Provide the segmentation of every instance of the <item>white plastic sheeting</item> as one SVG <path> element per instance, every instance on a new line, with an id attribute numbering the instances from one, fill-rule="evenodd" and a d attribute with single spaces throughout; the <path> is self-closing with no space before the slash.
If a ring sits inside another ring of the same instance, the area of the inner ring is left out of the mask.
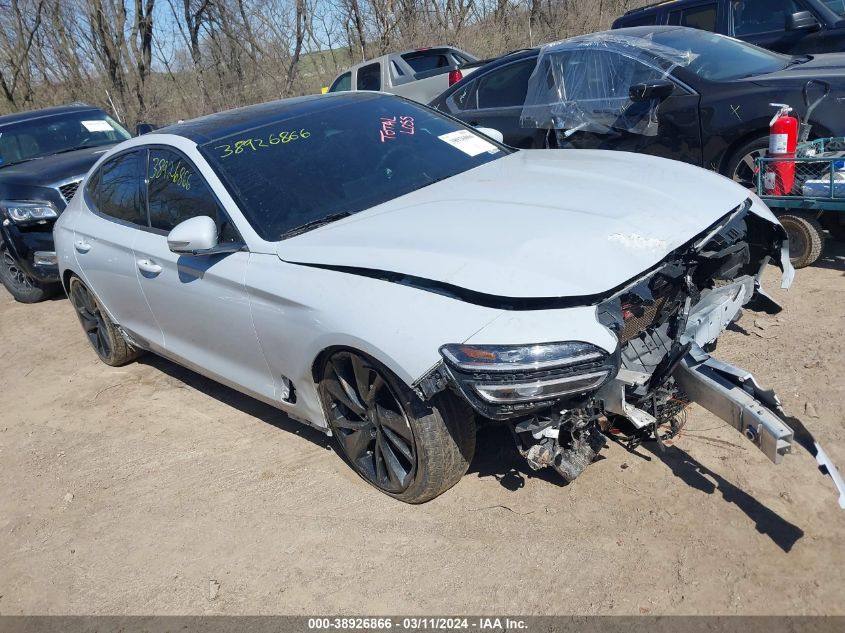
<path id="1" fill-rule="evenodd" d="M 646 37 L 633 37 L 610 32 L 579 37 L 546 45 L 541 49 L 536 66 L 529 80 L 527 94 L 521 115 L 521 126 L 530 128 L 555 130 L 565 138 L 577 131 L 600 133 L 626 132 L 648 136 L 658 134 L 657 115 L 661 100 L 634 101 L 629 94 L 632 86 L 666 79 L 675 67 L 689 65 L 697 55 L 658 44 Z"/>

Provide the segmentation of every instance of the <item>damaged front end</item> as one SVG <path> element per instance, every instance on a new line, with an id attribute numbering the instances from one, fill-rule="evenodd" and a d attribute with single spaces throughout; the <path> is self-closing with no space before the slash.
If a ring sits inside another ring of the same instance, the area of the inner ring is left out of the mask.
<path id="1" fill-rule="evenodd" d="M 731 424 L 776 463 L 791 450 L 795 434 L 787 424 L 775 394 L 761 389 L 749 373 L 711 358 L 709 354 L 722 331 L 741 316 L 742 307 L 775 314 L 781 308 L 760 289 L 760 276 L 771 260 L 783 270 L 783 287 L 789 287 L 794 272 L 789 262 L 786 234 L 780 225 L 749 210 L 753 203 L 750 199 L 619 291 L 594 303 L 597 321 L 614 333 L 619 345 L 610 353 L 586 342 L 572 342 L 515 346 L 481 345 L 446 345 L 441 350 L 444 361 L 416 385 L 423 398 L 450 386 L 485 419 L 508 422 L 519 450 L 533 469 L 551 466 L 569 482 L 578 476 L 594 459 L 610 432 L 632 449 L 645 440 L 655 440 L 661 445 L 682 427 L 685 407 L 694 400 Z M 807 447 L 840 486 L 842 480 L 816 443 Z M 845 490 L 840 487 L 840 504 L 845 503 Z"/>

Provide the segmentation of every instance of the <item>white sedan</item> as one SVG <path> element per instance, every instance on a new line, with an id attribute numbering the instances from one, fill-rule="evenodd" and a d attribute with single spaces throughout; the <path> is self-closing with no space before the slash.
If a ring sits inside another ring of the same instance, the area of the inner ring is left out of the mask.
<path id="1" fill-rule="evenodd" d="M 513 151 L 488 136 L 416 103 L 378 93 L 348 93 L 272 102 L 188 121 L 119 144 L 96 164 L 55 226 L 55 238 L 62 280 L 97 355 L 110 366 L 126 363 L 147 349 L 284 410 L 290 416 L 334 435 L 349 464 L 371 485 L 403 501 L 423 503 L 457 483 L 472 460 L 478 421 L 511 425 L 517 448 L 534 468 L 550 466 L 571 481 L 595 458 L 610 428 L 626 442 L 660 441 L 677 430 L 683 405 L 694 399 L 727 419 L 777 463 L 794 440 L 776 400 L 746 373 L 715 360 L 705 352 L 743 307 L 775 311 L 780 308 L 759 289 L 759 274 L 770 259 L 783 269 L 787 286 L 792 276 L 783 228 L 758 198 L 723 177 L 684 164 L 640 155 L 595 151 Z"/>

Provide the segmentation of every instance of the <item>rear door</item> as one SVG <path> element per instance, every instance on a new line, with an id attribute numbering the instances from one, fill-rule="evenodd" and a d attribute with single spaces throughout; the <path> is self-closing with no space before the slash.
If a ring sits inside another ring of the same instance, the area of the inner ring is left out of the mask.
<path id="1" fill-rule="evenodd" d="M 164 334 L 164 350 L 188 365 L 256 394 L 273 397 L 273 382 L 253 328 L 248 296 L 244 286 L 244 277 L 250 255 L 246 248 L 238 252 L 208 256 L 196 256 L 172 253 L 167 246 L 167 234 L 176 225 L 189 218 L 205 215 L 216 220 L 221 243 L 242 243 L 241 238 L 212 191 L 195 166 L 183 155 L 172 149 L 159 146 L 150 148 L 147 172 L 150 230 L 139 235 L 134 243 L 134 252 L 140 285 L 156 319 Z"/>
<path id="2" fill-rule="evenodd" d="M 147 229 L 147 219 L 143 183 L 147 149 L 136 149 L 121 153 L 105 161 L 89 179 L 83 192 L 86 205 L 93 213 L 80 213 L 74 227 L 74 251 L 84 280 L 116 322 L 137 340 L 160 346 L 163 340 L 162 334 L 144 297 L 137 279 L 135 259 L 132 248 L 135 239 Z"/>
<path id="3" fill-rule="evenodd" d="M 478 75 L 476 79 L 451 95 L 447 101 L 447 107 L 453 115 L 472 126 L 494 128 L 503 134 L 505 143 L 513 147 L 526 149 L 544 147 L 544 132 L 520 126 L 520 119 L 530 77 L 536 65 L 536 56 L 499 66 L 492 70 Z"/>

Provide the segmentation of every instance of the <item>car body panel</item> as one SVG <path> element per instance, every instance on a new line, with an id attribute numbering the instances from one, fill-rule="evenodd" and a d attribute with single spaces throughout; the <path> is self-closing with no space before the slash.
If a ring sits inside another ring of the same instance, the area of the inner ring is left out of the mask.
<path id="1" fill-rule="evenodd" d="M 682 66 L 674 67 L 667 78 L 677 83 L 676 92 L 657 106 L 658 132 L 657 136 L 645 136 L 623 131 L 611 135 L 578 131 L 560 142 L 548 131 L 522 127 L 520 119 L 523 110 L 519 107 L 496 110 L 459 110 L 451 99 L 466 88 L 506 65 L 537 57 L 540 49 L 536 48 L 498 59 L 481 68 L 471 77 L 457 83 L 431 102 L 432 106 L 470 124 L 498 129 L 504 133 L 505 143 L 520 148 L 570 147 L 580 149 L 609 149 L 644 153 L 671 158 L 724 173 L 727 163 L 745 143 L 768 135 L 769 123 L 774 112 L 771 102 L 788 103 L 802 120 L 807 115 L 803 92 L 808 80 L 825 81 L 831 85 L 831 93 L 814 112 L 809 122 L 816 137 L 845 135 L 845 54 L 827 54 L 794 64 L 781 71 L 727 81 L 705 80 Z M 594 36 L 627 35 L 647 38 L 649 33 L 679 27 L 637 27 Z M 810 89 L 810 97 L 818 96 L 820 88 Z"/>
<path id="2" fill-rule="evenodd" d="M 727 179 L 677 162 L 626 153 L 610 154 L 602 151 L 528 150 L 517 153 L 427 187 L 364 212 L 279 243 L 276 252 L 284 261 L 383 270 L 438 281 L 481 293 L 511 297 L 558 297 L 590 295 L 607 291 L 629 280 L 632 274 L 650 267 L 745 200 L 748 194 Z M 552 199 L 544 186 L 550 179 L 568 183 L 562 199 Z M 707 185 L 708 199 L 689 197 L 691 187 Z M 668 223 L 661 209 L 672 208 L 673 221 Z"/>

